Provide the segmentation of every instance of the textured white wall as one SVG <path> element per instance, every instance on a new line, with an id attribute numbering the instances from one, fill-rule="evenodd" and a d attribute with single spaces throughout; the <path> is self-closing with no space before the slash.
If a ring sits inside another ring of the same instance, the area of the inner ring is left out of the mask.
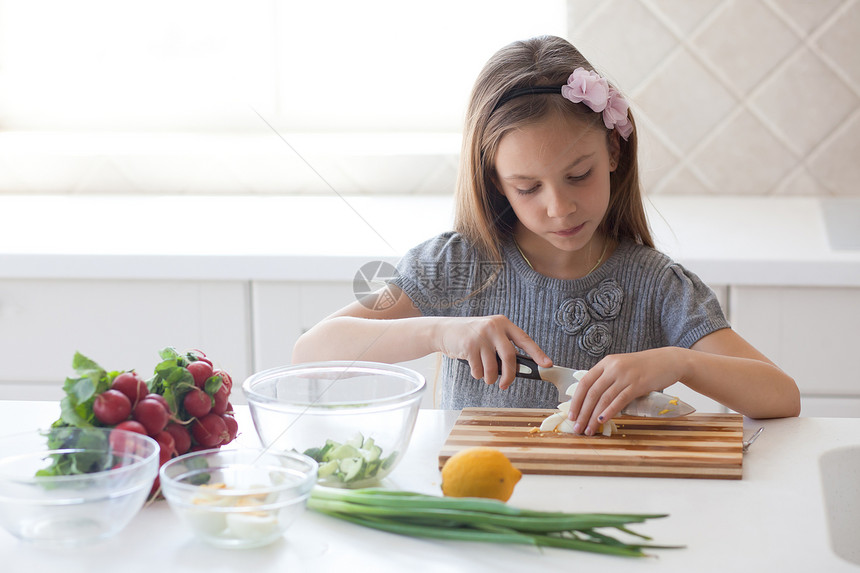
<path id="1" fill-rule="evenodd" d="M 681 194 L 822 195 L 860 195 L 860 2 L 851 0 L 568 0 L 568 38 L 630 97 L 638 117 L 642 142 L 642 172 L 647 192 Z"/>

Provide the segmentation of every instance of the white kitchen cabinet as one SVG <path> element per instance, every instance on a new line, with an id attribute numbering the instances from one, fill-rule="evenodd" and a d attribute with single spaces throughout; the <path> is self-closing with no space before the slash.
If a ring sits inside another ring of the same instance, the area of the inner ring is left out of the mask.
<path id="1" fill-rule="evenodd" d="M 733 324 L 737 331 L 796 380 L 801 391 L 803 403 L 803 415 L 822 416 L 860 416 L 860 371 L 857 367 L 856 357 L 860 342 L 858 327 L 860 323 L 860 289 L 831 287 L 767 287 L 739 286 L 731 288 L 730 303 Z"/>
<path id="2" fill-rule="evenodd" d="M 247 281 L 99 280 L 11 280 L 0 280 L 0 397 L 22 399 L 59 399 L 62 395 L 62 384 L 66 376 L 74 374 L 71 365 L 75 350 L 85 354 L 109 370 L 135 369 L 148 379 L 159 360 L 158 351 L 165 346 L 173 346 L 179 350 L 197 348 L 204 351 L 239 382 L 251 372 L 249 320 L 249 289 Z"/>
<path id="3" fill-rule="evenodd" d="M 325 317 L 354 300 L 351 283 L 343 282 L 318 282 L 254 281 L 251 287 L 253 310 L 254 363 L 257 370 L 266 369 L 290 364 L 293 347 L 299 336 Z"/>

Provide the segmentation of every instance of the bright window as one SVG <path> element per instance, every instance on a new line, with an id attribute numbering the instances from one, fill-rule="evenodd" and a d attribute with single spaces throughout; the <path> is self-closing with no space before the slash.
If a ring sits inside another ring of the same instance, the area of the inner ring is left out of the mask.
<path id="1" fill-rule="evenodd" d="M 478 70 L 494 51 L 509 41 L 539 34 L 566 34 L 565 0 L 435 0 L 426 3 L 403 0 L 254 1 L 198 0 L 152 0 L 134 3 L 105 0 L 0 0 L 0 129 L 54 131 L 242 131 L 266 129 L 254 109 L 282 130 L 312 132 L 459 131 L 466 99 Z"/>

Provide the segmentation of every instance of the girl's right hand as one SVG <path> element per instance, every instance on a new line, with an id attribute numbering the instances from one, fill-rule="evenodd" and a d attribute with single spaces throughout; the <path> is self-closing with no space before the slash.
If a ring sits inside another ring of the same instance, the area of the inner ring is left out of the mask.
<path id="1" fill-rule="evenodd" d="M 542 367 L 552 367 L 552 361 L 534 341 L 521 329 L 503 315 L 491 315 L 493 316 L 452 318 L 446 319 L 440 322 L 437 335 L 439 351 L 452 358 L 468 360 L 472 376 L 476 379 L 484 379 L 487 384 L 494 384 L 498 378 L 499 389 L 506 390 L 516 377 L 517 369 L 516 359 L 517 347 L 529 355 Z M 500 374 L 497 356 L 501 360 L 502 368 Z"/>

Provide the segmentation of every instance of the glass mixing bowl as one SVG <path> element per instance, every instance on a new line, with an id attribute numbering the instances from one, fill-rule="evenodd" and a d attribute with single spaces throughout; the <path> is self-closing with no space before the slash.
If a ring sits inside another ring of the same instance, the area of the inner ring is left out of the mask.
<path id="1" fill-rule="evenodd" d="M 250 376 L 243 385 L 255 427 L 263 445 L 278 451 L 294 451 L 308 455 L 319 463 L 319 484 L 337 487 L 364 487 L 375 484 L 394 469 L 404 454 L 412 433 L 426 384 L 423 376 L 415 371 L 396 365 L 368 362 L 335 361 L 303 364 L 270 369 Z"/>

